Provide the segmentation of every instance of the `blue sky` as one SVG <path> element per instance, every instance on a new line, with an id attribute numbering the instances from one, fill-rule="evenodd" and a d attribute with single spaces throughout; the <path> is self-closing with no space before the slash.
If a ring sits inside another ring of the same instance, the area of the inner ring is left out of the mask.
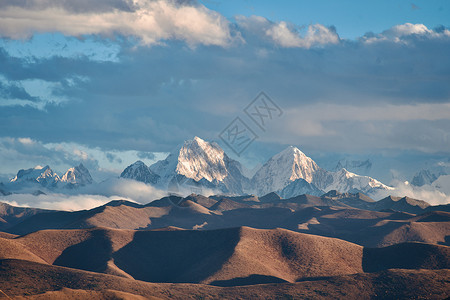
<path id="1" fill-rule="evenodd" d="M 330 166 L 341 157 L 372 158 L 380 162 L 376 177 L 389 180 L 396 174 L 408 180 L 413 172 L 431 164 L 447 163 L 450 156 L 450 23 L 450 6 L 448 1 L 183 1 L 110 0 L 48 1 L 28 0 L 24 1 L 3 1 L 0 5 L 0 166 L 0 177 L 9 177 L 19 169 L 48 164 L 60 172 L 82 160 L 97 178 L 111 176 L 139 158 L 150 163 L 162 157 L 182 141 L 196 136 L 220 142 L 219 133 L 237 116 L 249 122 L 243 110 L 260 91 L 264 91 L 286 112 L 263 131 L 253 127 L 259 138 L 238 158 L 251 168 L 289 145 L 295 145 L 320 162 Z M 224 150 L 237 158 L 225 145 Z"/>
<path id="2" fill-rule="evenodd" d="M 368 32 L 380 32 L 397 24 L 410 23 L 420 23 L 432 28 L 438 25 L 448 24 L 450 17 L 450 5 L 448 1 L 401 1 L 397 0 L 363 1 L 354 1 L 350 0 L 340 1 L 319 0 L 315 1 L 296 0 L 275 2 L 268 0 L 241 1 L 237 0 L 223 1 L 201 1 L 206 7 L 218 11 L 231 20 L 236 15 L 250 16 L 255 15 L 263 16 L 274 21 L 286 21 L 301 25 L 305 25 L 318 23 L 326 25 L 332 25 L 337 28 L 340 36 L 344 38 L 353 39 L 361 36 Z"/>

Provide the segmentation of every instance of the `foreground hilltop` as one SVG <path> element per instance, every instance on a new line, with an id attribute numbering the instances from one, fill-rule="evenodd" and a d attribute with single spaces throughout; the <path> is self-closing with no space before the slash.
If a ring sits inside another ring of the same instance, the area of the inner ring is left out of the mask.
<path id="1" fill-rule="evenodd" d="M 207 231 L 171 229 L 152 231 L 140 231 L 99 228 L 76 230 L 45 230 L 22 236 L 6 236 L 0 239 L 0 289 L 9 296 L 49 293 L 46 297 L 79 296 L 95 295 L 102 297 L 127 293 L 148 297 L 153 296 L 164 299 L 173 298 L 178 299 L 202 294 L 207 298 L 266 297 L 275 298 L 282 290 L 285 296 L 326 296 L 339 295 L 349 297 L 360 295 L 357 290 L 362 287 L 371 287 L 361 293 L 367 296 L 374 296 L 382 290 L 385 296 L 407 296 L 413 287 L 415 295 L 449 297 L 445 282 L 449 278 L 450 256 L 450 247 L 420 243 L 405 243 L 383 248 L 366 248 L 342 240 L 278 229 L 266 230 L 241 227 Z M 349 287 L 356 284 L 358 289 Z"/>

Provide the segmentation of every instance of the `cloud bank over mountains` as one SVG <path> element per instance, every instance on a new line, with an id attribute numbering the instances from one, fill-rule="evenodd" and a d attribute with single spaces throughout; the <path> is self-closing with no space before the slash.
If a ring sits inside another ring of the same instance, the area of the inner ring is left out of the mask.
<path id="1" fill-rule="evenodd" d="M 424 170 L 416 174 L 411 183 L 398 181 L 391 186 L 386 185 L 374 178 L 350 172 L 341 165 L 333 171 L 323 169 L 296 147 L 291 146 L 269 159 L 251 178 L 243 175 L 245 168 L 239 162 L 232 159 L 215 143 L 210 143 L 195 136 L 193 140 L 186 141 L 165 158 L 149 166 L 139 160 L 124 169 L 120 177 L 114 176 L 98 183 L 92 178 L 89 171 L 81 164 L 71 168 L 63 175 L 55 173 L 49 166 L 41 166 L 19 171 L 13 179 L 0 183 L 0 198 L 8 203 L 15 205 L 74 210 L 91 208 L 116 199 L 124 199 L 144 204 L 170 194 L 188 195 L 195 193 L 206 196 L 213 195 L 256 195 L 261 197 L 274 192 L 286 199 L 305 194 L 321 196 L 332 191 L 343 193 L 362 193 L 377 200 L 390 196 L 409 197 L 425 200 L 433 205 L 450 203 L 450 192 L 448 188 L 450 176 L 442 165 L 437 176 L 431 176 L 436 170 Z M 347 162 L 345 166 L 352 168 L 352 164 Z"/>
<path id="2" fill-rule="evenodd" d="M 296 24 L 283 20 L 271 20 L 263 16 L 236 16 L 229 18 L 195 1 L 50 1 L 23 0 L 1 2 L 0 12 L 0 126 L 3 162 L 20 162 L 24 152 L 50 156 L 66 165 L 73 165 L 65 157 L 64 150 L 45 154 L 45 149 L 21 143 L 27 139 L 57 148 L 95 149 L 99 162 L 82 162 L 90 169 L 118 170 L 135 160 L 117 154 L 132 151 L 146 155 L 153 152 L 170 152 L 177 143 L 197 135 L 213 140 L 263 88 L 286 113 L 265 132 L 258 132 L 261 138 L 244 153 L 244 159 L 257 158 L 261 162 L 287 145 L 297 145 L 310 154 L 327 152 L 358 153 L 370 152 L 391 154 L 409 151 L 450 157 L 450 63 L 447 55 L 450 51 L 450 30 L 444 26 L 429 28 L 422 24 L 405 23 L 377 32 L 369 32 L 353 40 L 342 38 L 333 24 L 303 23 Z M 28 163 L 24 167 L 43 162 L 37 161 Z"/>

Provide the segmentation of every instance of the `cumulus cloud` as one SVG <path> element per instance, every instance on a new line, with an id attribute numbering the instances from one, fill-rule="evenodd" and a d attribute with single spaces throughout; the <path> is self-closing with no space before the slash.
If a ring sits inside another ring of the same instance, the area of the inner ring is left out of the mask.
<path id="1" fill-rule="evenodd" d="M 309 48 L 315 46 L 326 45 L 331 44 L 335 44 L 339 43 L 339 37 L 334 29 L 326 27 L 320 24 L 309 25 L 306 34 L 302 36 L 292 28 L 290 28 L 286 22 L 282 21 L 269 28 L 266 32 L 266 34 L 273 39 L 276 43 L 282 47 L 290 47 Z"/>
<path id="2" fill-rule="evenodd" d="M 229 26 L 229 22 L 220 14 L 196 3 L 181 1 L 164 1 L 160 0 L 154 1 L 139 0 L 129 1 L 98 1 L 89 2 L 46 0 L 47 1 L 30 0 L 26 1 L 7 1 L 0 10 L 0 35 L 16 39 L 23 39 L 31 37 L 34 33 L 51 32 L 57 31 L 67 35 L 79 36 L 83 35 L 98 34 L 109 36 L 116 34 L 138 37 L 146 45 L 159 43 L 163 40 L 183 40 L 193 46 L 197 44 L 226 46 L 231 43 L 233 39 Z"/>
<path id="3" fill-rule="evenodd" d="M 248 17 L 244 16 L 237 16 L 235 17 L 238 27 L 246 41 L 253 43 L 257 40 L 261 40 L 259 42 L 266 40 L 275 45 L 285 48 L 304 48 L 308 49 L 312 47 L 330 45 L 339 43 L 340 39 L 334 27 L 327 27 L 321 24 L 312 24 L 308 26 L 299 26 L 283 21 L 277 22 L 273 22 L 261 16 L 252 16 Z"/>
<path id="4" fill-rule="evenodd" d="M 414 199 L 423 200 L 427 202 L 432 205 L 441 205 L 450 204 L 450 190 L 443 190 L 430 185 L 426 185 L 419 187 L 411 185 L 406 182 L 396 182 L 394 185 L 394 190 L 388 191 L 383 191 L 376 194 L 376 198 L 380 199 L 389 195 L 401 197 L 407 196 Z M 445 182 L 448 185 L 450 182 L 450 177 L 449 175 Z"/>
<path id="5" fill-rule="evenodd" d="M 103 205 L 114 200 L 126 200 L 138 203 L 145 204 L 168 195 L 168 191 L 163 191 L 144 183 L 121 178 L 111 178 L 103 182 L 85 186 L 77 189 L 66 189 L 62 188 L 55 190 L 49 190 L 42 187 L 35 186 L 34 189 L 40 188 L 46 194 L 33 195 L 33 187 L 29 186 L 10 195 L 6 196 L 0 196 L 0 201 L 16 206 L 21 206 L 60 210 L 75 211 L 75 210 L 90 209 Z"/>
<path id="6" fill-rule="evenodd" d="M 167 191 L 161 190 L 154 187 L 148 184 L 143 183 L 138 181 L 121 178 L 110 178 L 100 183 L 88 186 L 82 188 L 77 191 L 78 192 L 89 194 L 99 194 L 108 197 L 121 197 L 127 199 L 131 199 L 134 201 L 145 204 L 157 199 L 159 199 L 167 195 Z"/>
<path id="7" fill-rule="evenodd" d="M 389 41 L 399 43 L 407 43 L 409 39 L 414 38 L 450 38 L 450 30 L 444 27 L 439 28 L 435 30 L 430 29 L 423 24 L 418 24 L 406 23 L 393 26 L 393 27 L 378 34 L 369 33 L 362 37 L 362 40 L 367 43 L 372 43 L 384 41 Z"/>
<path id="8" fill-rule="evenodd" d="M 51 194 L 35 196 L 31 194 L 14 194 L 7 196 L 0 196 L 0 201 L 7 203 L 14 206 L 30 207 L 56 210 L 73 211 L 87 209 L 91 209 L 105 204 L 113 200 L 122 199 L 118 197 L 107 197 L 99 195 L 91 195 L 87 194 L 79 195 L 70 195 L 54 193 Z"/>

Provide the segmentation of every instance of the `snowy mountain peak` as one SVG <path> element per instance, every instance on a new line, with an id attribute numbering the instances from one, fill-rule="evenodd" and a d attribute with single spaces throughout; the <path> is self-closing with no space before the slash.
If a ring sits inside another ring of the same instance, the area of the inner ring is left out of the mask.
<path id="1" fill-rule="evenodd" d="M 356 192 L 356 191 L 369 194 L 379 189 L 386 190 L 392 190 L 392 188 L 371 177 L 358 175 L 348 171 L 344 168 L 336 172 L 331 172 L 333 179 L 333 183 L 327 187 L 327 190 L 336 190 L 342 192 Z"/>
<path id="2" fill-rule="evenodd" d="M 221 148 L 215 143 L 210 143 L 196 137 L 192 140 L 186 141 L 183 146 L 179 151 L 176 169 L 177 174 L 183 175 L 196 181 L 198 181 L 204 178 L 210 182 L 215 180 L 222 181 L 227 175 L 226 161 L 229 159 Z"/>
<path id="3" fill-rule="evenodd" d="M 134 163 L 130 165 L 131 169 L 135 170 L 136 169 L 144 167 L 147 167 L 147 165 L 143 162 L 140 160 L 139 160 Z"/>
<path id="4" fill-rule="evenodd" d="M 344 176 L 345 178 L 349 178 L 357 176 L 356 174 L 351 172 L 344 168 L 341 169 L 337 171 L 336 170 L 336 174 L 338 174 L 338 176 Z"/>
<path id="5" fill-rule="evenodd" d="M 123 178 L 132 179 L 146 183 L 150 183 L 155 184 L 158 182 L 159 176 L 152 171 L 150 169 L 145 163 L 139 160 L 134 163 L 126 168 L 121 174 L 120 177 Z"/>
<path id="6" fill-rule="evenodd" d="M 225 192 L 239 193 L 243 191 L 243 185 L 248 183 L 248 179 L 242 175 L 242 167 L 240 163 L 229 158 L 217 143 L 206 141 L 198 137 L 194 137 L 193 139 L 185 141 L 182 145 L 176 148 L 165 160 L 159 161 L 151 166 L 150 169 L 161 177 L 159 184 L 162 187 L 167 187 L 176 177 L 178 182 L 180 182 L 180 177 L 192 180 L 196 182 L 201 182 L 210 188 L 218 188 Z"/>
<path id="7" fill-rule="evenodd" d="M 439 175 L 437 175 L 433 173 L 428 170 L 422 170 L 415 174 L 414 176 L 412 180 L 411 179 L 411 184 L 415 185 L 416 186 L 430 185 L 431 184 L 438 179 Z"/>
<path id="8" fill-rule="evenodd" d="M 14 178 L 9 181 L 12 182 L 36 182 L 40 183 L 44 185 L 54 184 L 60 180 L 59 176 L 47 165 L 46 167 L 37 166 L 33 168 L 27 169 L 23 169 L 19 170 L 17 174 Z"/>
<path id="9" fill-rule="evenodd" d="M 192 139 L 194 140 L 190 140 L 186 141 L 187 143 L 196 144 L 200 147 L 204 148 L 210 146 L 208 145 L 213 143 L 206 142 L 205 140 L 204 140 L 196 136 Z"/>
<path id="10" fill-rule="evenodd" d="M 258 194 L 266 194 L 271 191 L 280 191 L 290 183 L 298 179 L 303 179 L 310 183 L 313 181 L 316 172 L 320 171 L 321 169 L 313 160 L 297 148 L 293 146 L 290 146 L 281 152 L 275 155 L 261 167 L 261 169 L 257 171 L 252 179 Z"/>
<path id="11" fill-rule="evenodd" d="M 73 184 L 84 185 L 93 183 L 93 180 L 87 168 L 81 163 L 79 165 L 68 169 L 68 170 L 61 178 L 61 182 L 63 182 Z"/>

